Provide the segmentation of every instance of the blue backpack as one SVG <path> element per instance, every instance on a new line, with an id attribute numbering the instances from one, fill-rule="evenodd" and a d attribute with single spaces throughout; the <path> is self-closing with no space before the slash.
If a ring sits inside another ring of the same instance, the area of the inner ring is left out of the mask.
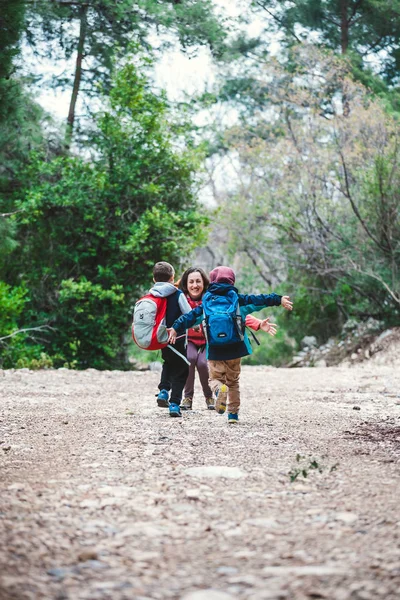
<path id="1" fill-rule="evenodd" d="M 219 295 L 206 292 L 202 302 L 204 318 L 203 325 L 207 342 L 211 346 L 217 346 L 233 344 L 243 341 L 244 337 L 244 327 L 240 311 L 238 295 L 234 290 L 229 290 L 226 295 Z"/>

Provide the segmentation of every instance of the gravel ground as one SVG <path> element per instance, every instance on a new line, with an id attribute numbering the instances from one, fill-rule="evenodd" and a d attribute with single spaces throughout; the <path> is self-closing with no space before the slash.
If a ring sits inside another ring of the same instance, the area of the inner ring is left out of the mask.
<path id="1" fill-rule="evenodd" d="M 399 449 L 400 445 L 400 365 L 366 364 L 351 368 L 276 369 L 265 367 L 243 368 L 241 423 L 230 427 L 225 417 L 206 410 L 199 389 L 194 400 L 195 410 L 178 419 L 170 419 L 166 409 L 157 408 L 154 395 L 159 377 L 156 372 L 39 371 L 0 371 L 0 599 L 109 600 L 181 599 L 190 600 L 263 600 L 325 598 L 331 600 L 400 599 Z"/>

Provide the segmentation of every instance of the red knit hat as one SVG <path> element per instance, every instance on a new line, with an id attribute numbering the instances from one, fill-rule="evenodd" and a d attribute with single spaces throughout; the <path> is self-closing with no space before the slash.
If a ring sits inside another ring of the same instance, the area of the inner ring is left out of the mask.
<path id="1" fill-rule="evenodd" d="M 235 281 L 235 275 L 234 271 L 230 268 L 226 266 L 220 266 L 213 269 L 210 273 L 210 283 L 226 283 L 234 285 Z"/>

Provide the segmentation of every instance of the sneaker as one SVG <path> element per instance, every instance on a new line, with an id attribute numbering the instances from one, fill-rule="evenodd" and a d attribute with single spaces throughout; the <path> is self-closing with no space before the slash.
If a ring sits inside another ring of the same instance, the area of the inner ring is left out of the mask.
<path id="1" fill-rule="evenodd" d="M 191 410 L 192 408 L 192 399 L 188 397 L 181 402 L 180 408 L 183 410 Z"/>
<path id="2" fill-rule="evenodd" d="M 238 423 L 238 414 L 236 413 L 228 413 L 228 424 L 234 424 Z"/>
<path id="3" fill-rule="evenodd" d="M 224 384 L 223 384 L 216 390 L 215 395 L 216 399 L 215 406 L 215 410 L 216 410 L 218 414 L 224 414 L 226 410 L 227 397 L 229 389 L 227 388 L 229 387 Z"/>
<path id="4" fill-rule="evenodd" d="M 208 410 L 215 410 L 215 408 L 214 401 L 212 397 L 205 399 L 206 405 Z"/>
<path id="5" fill-rule="evenodd" d="M 169 406 L 169 413 L 170 417 L 181 417 L 182 415 L 181 416 L 180 406 L 176 404 L 172 403 L 170 403 Z"/>
<path id="6" fill-rule="evenodd" d="M 164 389 L 162 391 L 161 389 L 157 396 L 157 405 L 160 407 L 164 407 L 168 408 L 169 404 L 169 391 Z"/>

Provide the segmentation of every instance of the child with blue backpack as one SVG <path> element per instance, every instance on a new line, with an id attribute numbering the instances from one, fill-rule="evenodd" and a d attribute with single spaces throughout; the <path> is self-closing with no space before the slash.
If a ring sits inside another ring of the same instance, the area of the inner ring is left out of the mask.
<path id="1" fill-rule="evenodd" d="M 292 310 L 293 305 L 288 296 L 281 296 L 274 293 L 270 294 L 249 295 L 239 294 L 235 285 L 235 273 L 230 267 L 220 266 L 210 272 L 210 285 L 203 299 L 202 305 L 176 319 L 169 331 L 169 342 L 174 344 L 178 335 L 182 333 L 187 329 L 203 322 L 207 343 L 207 353 L 209 372 L 209 382 L 216 399 L 215 408 L 219 414 L 223 414 L 228 406 L 228 423 L 233 424 L 238 423 L 238 414 L 240 406 L 240 396 L 239 383 L 241 367 L 241 358 L 252 353 L 250 342 L 244 329 L 244 321 L 247 314 L 269 306 L 282 306 L 288 310 Z"/>

